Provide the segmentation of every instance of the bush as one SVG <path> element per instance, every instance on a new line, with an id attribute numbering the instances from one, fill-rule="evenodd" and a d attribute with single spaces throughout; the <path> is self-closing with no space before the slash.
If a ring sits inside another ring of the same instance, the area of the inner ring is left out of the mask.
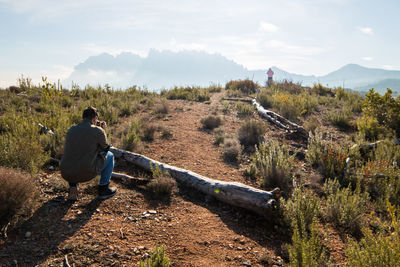
<path id="1" fill-rule="evenodd" d="M 230 163 L 234 163 L 238 161 L 238 157 L 240 153 L 241 149 L 240 145 L 236 139 L 229 138 L 224 140 L 223 154 L 223 158 L 225 162 Z"/>
<path id="2" fill-rule="evenodd" d="M 227 83 L 226 82 L 225 89 L 228 90 L 236 90 L 240 91 L 244 94 L 249 95 L 247 94 L 255 93 L 258 87 L 258 85 L 251 80 L 247 79 L 246 80 L 242 80 L 230 81 Z"/>
<path id="3" fill-rule="evenodd" d="M 135 120 L 131 121 L 128 127 L 122 135 L 121 140 L 122 138 L 122 143 L 123 149 L 127 150 L 131 150 L 131 151 L 138 147 L 141 141 L 140 136 L 141 121 L 139 120 Z"/>
<path id="4" fill-rule="evenodd" d="M 374 235 L 368 228 L 363 230 L 364 237 L 358 242 L 354 240 L 350 242 L 346 252 L 349 261 L 348 262 L 349 266 L 398 266 L 400 259 L 400 228 L 399 230 L 400 222 L 399 217 L 396 213 L 395 208 L 388 203 L 388 210 L 392 220 L 392 224 L 391 224 L 393 231 L 387 235 L 379 234 Z"/>
<path id="5" fill-rule="evenodd" d="M 157 114 L 168 114 L 169 110 L 169 106 L 167 101 L 161 101 L 161 102 L 155 105 L 154 112 Z"/>
<path id="6" fill-rule="evenodd" d="M 214 144 L 215 145 L 219 146 L 220 144 L 224 143 L 225 138 L 226 136 L 223 128 L 221 127 L 217 127 L 219 128 L 215 128 L 213 131 L 215 139 Z"/>
<path id="7" fill-rule="evenodd" d="M 170 128 L 162 127 L 161 132 L 161 138 L 166 139 L 168 139 L 172 137 L 173 135 L 172 130 Z"/>
<path id="8" fill-rule="evenodd" d="M 271 108 L 273 106 L 274 100 L 273 96 L 268 92 L 270 91 L 265 90 L 261 90 L 260 94 L 257 97 L 257 101 L 266 109 Z"/>
<path id="9" fill-rule="evenodd" d="M 145 259 L 144 261 L 140 259 L 139 266 L 142 267 L 166 267 L 170 266 L 170 261 L 165 252 L 165 245 L 162 245 L 160 248 L 157 244 L 156 247 L 150 253 L 150 258 Z"/>
<path id="10" fill-rule="evenodd" d="M 161 95 L 166 96 L 167 99 L 181 99 L 185 100 L 202 102 L 210 100 L 210 95 L 208 90 L 203 88 L 197 87 L 176 87 L 167 91 L 163 91 L 162 90 Z"/>
<path id="11" fill-rule="evenodd" d="M 321 96 L 324 96 L 329 95 L 333 96 L 334 94 L 331 89 L 328 88 L 319 83 L 317 84 L 315 84 L 311 89 L 312 92 Z"/>
<path id="12" fill-rule="evenodd" d="M 266 128 L 263 122 L 259 122 L 254 120 L 251 120 L 244 122 L 239 129 L 238 134 L 238 139 L 240 143 L 246 147 L 252 147 L 262 142 L 264 139 L 263 135 L 264 135 Z"/>
<path id="13" fill-rule="evenodd" d="M 163 172 L 158 165 L 155 167 L 151 165 L 152 171 L 152 175 L 153 179 L 146 185 L 146 189 L 152 198 L 170 198 L 174 187 L 176 186 L 176 182 L 175 181 L 170 175 L 168 172 Z"/>
<path id="14" fill-rule="evenodd" d="M 346 110 L 344 110 L 338 111 L 334 111 L 329 113 L 328 116 L 329 121 L 335 126 L 342 130 L 347 130 L 352 128 L 352 126 L 350 122 L 351 118 L 351 114 L 350 113 L 345 111 Z"/>
<path id="15" fill-rule="evenodd" d="M 379 139 L 379 137 L 381 137 L 385 134 L 385 130 L 384 126 L 381 126 L 376 118 L 372 116 L 365 115 L 360 119 L 357 122 L 357 128 L 360 134 L 364 139 L 372 141 Z"/>
<path id="16" fill-rule="evenodd" d="M 319 166 L 321 163 L 321 159 L 324 147 L 323 138 L 323 132 L 316 128 L 315 133 L 309 133 L 308 148 L 306 152 L 306 159 L 309 163 L 315 167 Z"/>
<path id="17" fill-rule="evenodd" d="M 252 115 L 254 111 L 254 107 L 252 105 L 243 103 L 239 103 L 236 105 L 237 111 L 239 116 L 248 116 Z"/>
<path id="18" fill-rule="evenodd" d="M 285 223 L 290 225 L 294 229 L 297 227 L 301 232 L 305 231 L 310 234 L 311 230 L 311 226 L 313 222 L 317 219 L 321 211 L 320 203 L 319 198 L 306 191 L 301 188 L 296 188 L 293 193 L 291 197 L 286 201 L 282 199 L 283 212 L 283 216 Z"/>
<path id="19" fill-rule="evenodd" d="M 256 151 L 252 159 L 251 165 L 249 170 L 247 172 L 249 173 L 253 172 L 250 169 L 254 169 L 256 177 L 260 178 L 262 187 L 268 189 L 272 189 L 278 187 L 284 191 L 288 191 L 292 184 L 291 169 L 293 165 L 294 161 L 294 157 L 289 154 L 289 148 L 285 145 L 281 145 L 276 141 L 271 141 L 260 144 L 259 148 L 256 148 Z"/>
<path id="20" fill-rule="evenodd" d="M 222 119 L 220 117 L 216 116 L 207 116 L 209 117 L 202 118 L 200 122 L 202 123 L 203 127 L 203 128 L 207 129 L 212 130 L 215 128 L 219 127 L 222 123 Z"/>
<path id="21" fill-rule="evenodd" d="M 372 88 L 367 95 L 366 93 L 366 97 L 362 104 L 363 106 L 363 111 L 364 115 L 369 116 L 375 118 L 380 125 L 396 132 L 398 138 L 400 136 L 400 98 L 396 99 L 392 96 L 392 92 L 389 88 L 385 95 L 381 96 L 380 94 L 375 92 Z"/>
<path id="22" fill-rule="evenodd" d="M 340 183 L 336 180 L 329 180 L 325 182 L 324 187 L 325 194 L 327 195 L 326 207 L 327 217 L 328 221 L 330 221 L 349 230 L 354 234 L 358 234 L 362 227 L 364 222 L 363 217 L 366 211 L 367 207 L 368 197 L 366 193 L 360 193 L 359 187 L 353 192 L 350 187 L 340 189 Z"/>
<path id="23" fill-rule="evenodd" d="M 293 230 L 292 240 L 292 244 L 288 245 L 289 259 L 289 266 L 320 266 L 326 262 L 326 254 L 316 227 L 316 222 L 320 212 L 320 203 L 318 198 L 310 193 L 305 191 L 301 188 L 295 189 L 291 198 L 286 201 L 282 201 L 284 219 L 286 223 L 290 225 Z"/>
<path id="24" fill-rule="evenodd" d="M 157 127 L 152 124 L 150 124 L 143 127 L 143 137 L 142 137 L 144 141 L 148 141 L 150 142 L 154 140 L 154 135 L 157 129 Z"/>
<path id="25" fill-rule="evenodd" d="M 28 209 L 32 203 L 34 196 L 36 192 L 35 188 L 32 184 L 31 176 L 26 173 L 21 172 L 16 170 L 0 167 L 0 229 L 11 221 L 13 217 L 19 213 L 23 209 Z"/>

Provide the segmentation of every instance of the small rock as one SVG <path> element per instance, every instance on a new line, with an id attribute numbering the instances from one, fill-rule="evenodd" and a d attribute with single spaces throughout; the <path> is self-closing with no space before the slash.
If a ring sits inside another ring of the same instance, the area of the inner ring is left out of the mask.
<path id="1" fill-rule="evenodd" d="M 157 218 L 153 219 L 157 222 L 159 222 L 161 221 Z"/>
<path id="2" fill-rule="evenodd" d="M 133 217 L 128 217 L 128 220 L 136 222 L 134 221 L 137 221 L 137 219 Z"/>
<path id="3" fill-rule="evenodd" d="M 225 260 L 228 261 L 233 261 L 231 260 L 233 259 L 228 256 L 226 256 Z"/>
<path id="4" fill-rule="evenodd" d="M 26 238 L 30 238 L 32 234 L 29 230 L 28 232 L 25 233 L 25 236 Z"/>
<path id="5" fill-rule="evenodd" d="M 237 246 L 237 250 L 242 251 L 243 249 L 244 248 L 238 247 Z"/>
<path id="6" fill-rule="evenodd" d="M 114 247 L 110 245 L 109 248 L 109 249 L 114 250 Z"/>
<path id="7" fill-rule="evenodd" d="M 157 211 L 153 210 L 149 210 L 148 213 L 151 214 L 157 214 Z"/>
<path id="8" fill-rule="evenodd" d="M 142 257 L 142 259 L 146 259 L 147 258 L 151 256 L 147 253 L 145 253 Z"/>
<path id="9" fill-rule="evenodd" d="M 49 168 L 48 168 L 50 171 L 54 171 L 55 170 L 54 166 L 49 166 Z"/>
<path id="10" fill-rule="evenodd" d="M 143 246 L 139 246 L 138 249 L 140 250 L 144 250 L 147 249 Z"/>
<path id="11" fill-rule="evenodd" d="M 249 263 L 245 261 L 244 261 L 241 263 L 245 266 L 251 267 L 251 263 Z"/>
<path id="12" fill-rule="evenodd" d="M 13 260 L 13 263 L 16 265 L 18 265 L 18 261 L 17 260 Z"/>
<path id="13" fill-rule="evenodd" d="M 228 244 L 228 246 L 231 250 L 232 249 L 234 248 L 232 244 Z"/>

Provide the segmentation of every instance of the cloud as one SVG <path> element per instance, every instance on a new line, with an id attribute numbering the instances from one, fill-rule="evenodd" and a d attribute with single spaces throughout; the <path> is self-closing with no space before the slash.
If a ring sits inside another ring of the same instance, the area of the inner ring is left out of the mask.
<path id="1" fill-rule="evenodd" d="M 374 33 L 372 28 L 366 27 L 357 27 L 358 30 L 365 34 L 369 35 L 373 35 Z"/>
<path id="2" fill-rule="evenodd" d="M 134 50 L 127 48 L 113 48 L 105 46 L 98 45 L 93 43 L 85 43 L 87 44 L 82 44 L 80 47 L 81 50 L 90 52 L 91 53 L 97 55 L 97 54 L 106 53 L 110 54 L 114 56 L 121 54 L 123 52 L 129 52 L 138 55 L 142 57 L 146 57 L 148 55 L 148 51 L 140 50 Z"/>
<path id="3" fill-rule="evenodd" d="M 294 54 L 300 56 L 308 56 L 320 54 L 322 52 L 327 49 L 325 49 L 320 47 L 310 46 L 304 46 L 292 45 L 282 41 L 276 40 L 270 40 L 265 43 L 266 48 L 271 49 L 276 49 L 282 52 L 289 54 Z"/>
<path id="4" fill-rule="evenodd" d="M 270 32 L 270 33 L 275 32 L 279 29 L 276 25 L 263 21 L 261 21 L 259 25 L 259 28 L 261 31 Z"/>
<path id="5" fill-rule="evenodd" d="M 360 58 L 364 60 L 367 61 L 371 61 L 375 58 L 368 56 Z"/>

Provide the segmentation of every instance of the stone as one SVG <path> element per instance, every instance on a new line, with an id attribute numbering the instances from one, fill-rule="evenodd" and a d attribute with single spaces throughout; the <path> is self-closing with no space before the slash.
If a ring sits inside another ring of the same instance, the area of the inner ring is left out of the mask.
<path id="1" fill-rule="evenodd" d="M 32 234 L 30 231 L 27 231 L 25 234 L 26 239 L 27 238 L 30 238 Z"/>
<path id="2" fill-rule="evenodd" d="M 148 213 L 151 214 L 157 214 L 157 211 L 153 210 L 149 210 Z"/>

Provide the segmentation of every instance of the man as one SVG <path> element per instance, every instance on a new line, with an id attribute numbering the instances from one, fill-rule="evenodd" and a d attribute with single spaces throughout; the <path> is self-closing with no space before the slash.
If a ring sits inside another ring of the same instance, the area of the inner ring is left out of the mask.
<path id="1" fill-rule="evenodd" d="M 106 199 L 115 195 L 118 189 L 114 187 L 109 187 L 111 176 L 114 166 L 114 155 L 109 151 L 110 145 L 108 144 L 105 132 L 106 122 L 98 122 L 98 111 L 93 107 L 89 107 L 83 111 L 82 121 L 76 125 L 70 127 L 67 133 L 64 148 L 64 153 L 61 160 L 60 165 L 61 174 L 64 179 L 69 182 L 69 187 L 70 185 L 68 200 L 75 201 L 78 196 L 78 189 L 77 184 L 88 181 L 96 177 L 99 172 L 101 176 L 98 188 L 98 199 Z M 100 125 L 100 127 L 95 125 Z"/>

